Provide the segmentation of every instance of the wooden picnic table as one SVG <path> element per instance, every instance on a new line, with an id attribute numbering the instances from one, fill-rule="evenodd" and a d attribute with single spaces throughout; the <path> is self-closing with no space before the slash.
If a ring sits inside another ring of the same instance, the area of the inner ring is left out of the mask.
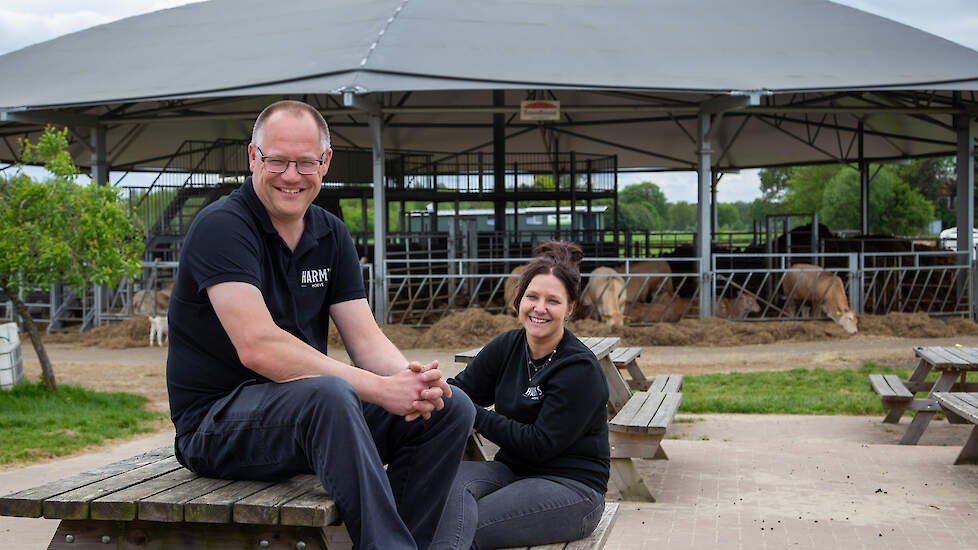
<path id="1" fill-rule="evenodd" d="M 0 497 L 0 515 L 22 517 L 61 519 L 56 533 L 48 546 L 48 550 L 138 550 L 205 549 L 352 550 L 352 542 L 346 529 L 340 522 L 338 509 L 315 476 L 310 474 L 298 475 L 284 481 L 236 481 L 201 477 L 181 467 L 174 457 L 172 446 L 166 446 L 79 474 Z M 537 548 L 558 550 L 596 550 L 603 547 L 617 516 L 618 503 L 608 503 L 597 528 L 585 539 Z"/>
<path id="2" fill-rule="evenodd" d="M 914 406 L 903 409 L 895 408 L 888 413 L 883 422 L 898 422 L 905 410 L 918 410 L 901 440 L 900 444 L 913 445 L 918 442 L 935 414 L 940 410 L 934 393 L 953 390 L 970 391 L 978 390 L 978 383 L 967 383 L 967 373 L 978 370 L 978 348 L 951 346 L 918 346 L 913 348 L 919 360 L 918 365 L 903 384 L 911 399 L 908 403 L 918 402 Z M 932 369 L 941 373 L 936 382 L 925 381 Z M 919 392 L 929 392 L 925 400 L 913 399 L 913 394 Z M 961 420 L 949 416 L 949 421 L 960 422 Z"/>
<path id="3" fill-rule="evenodd" d="M 42 517 L 62 520 L 48 549 L 63 549 L 265 548 L 285 550 L 301 550 L 349 548 L 349 538 L 344 527 L 339 524 L 338 510 L 314 475 L 300 475 L 281 482 L 235 481 L 201 477 L 180 466 L 170 445 L 122 460 L 94 470 L 0 497 L 0 515 L 23 517 Z"/>
<path id="4" fill-rule="evenodd" d="M 669 459 L 661 446 L 661 442 L 679 407 L 682 397 L 681 391 L 683 380 L 683 375 L 665 374 L 659 375 L 652 381 L 647 383 L 649 391 L 633 392 L 622 376 L 612 358 L 613 353 L 620 340 L 616 337 L 582 337 L 581 341 L 594 353 L 601 366 L 609 388 L 609 440 L 611 448 L 611 482 L 619 491 L 624 500 L 655 502 L 654 498 L 633 463 L 632 458 Z M 483 459 L 487 456 L 477 435 L 471 440 L 466 454 L 468 458 Z M 480 352 L 481 347 L 456 353 L 455 361 L 467 364 Z M 636 355 L 628 358 L 633 360 Z"/>
<path id="5" fill-rule="evenodd" d="M 978 392 L 936 392 L 935 396 L 950 421 L 953 418 L 974 424 L 973 428 L 969 437 L 955 461 L 955 465 L 964 464 L 978 464 Z"/>

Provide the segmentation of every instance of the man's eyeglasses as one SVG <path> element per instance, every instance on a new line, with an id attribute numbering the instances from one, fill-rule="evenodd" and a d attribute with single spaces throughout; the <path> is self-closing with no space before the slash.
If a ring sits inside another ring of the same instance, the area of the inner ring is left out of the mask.
<path id="1" fill-rule="evenodd" d="M 267 170 L 273 173 L 284 173 L 288 168 L 290 164 L 295 164 L 298 173 L 304 175 L 309 175 L 316 174 L 319 168 L 325 162 L 325 152 L 320 160 L 298 160 L 300 161 L 288 160 L 264 155 L 258 146 L 256 145 L 258 153 L 258 158 L 264 163 Z"/>

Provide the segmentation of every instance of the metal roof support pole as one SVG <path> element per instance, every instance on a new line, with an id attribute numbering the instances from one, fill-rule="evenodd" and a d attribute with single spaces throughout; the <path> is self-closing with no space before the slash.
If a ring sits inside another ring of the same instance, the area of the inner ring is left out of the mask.
<path id="1" fill-rule="evenodd" d="M 974 188 L 975 184 L 974 143 L 975 136 L 974 123 L 969 114 L 959 114 L 954 116 L 954 125 L 957 131 L 957 155 L 956 164 L 957 192 L 956 196 L 957 208 L 957 251 L 966 253 L 972 276 L 960 278 L 958 282 L 958 293 L 959 299 L 967 294 L 969 301 L 969 318 L 975 319 L 976 301 L 974 283 L 975 253 L 973 233 L 974 223 Z"/>
<path id="2" fill-rule="evenodd" d="M 502 238 L 506 238 L 506 200 L 501 196 L 505 191 L 505 172 L 506 168 L 505 155 L 506 144 L 505 129 L 505 113 L 494 113 L 492 117 L 493 129 L 493 170 L 494 182 L 493 191 L 497 196 L 494 200 L 494 218 L 495 224 L 494 231 L 500 232 Z M 493 107 L 501 107 L 505 106 L 505 90 L 493 90 Z M 514 192 L 518 186 L 518 173 L 514 178 Z M 514 226 L 514 230 L 518 228 L 518 223 Z M 514 213 L 517 206 L 514 202 Z"/>
<path id="3" fill-rule="evenodd" d="M 96 125 L 90 128 L 91 168 L 91 176 L 93 181 L 99 185 L 106 185 L 108 182 L 108 168 L 106 160 L 106 128 L 102 125 Z"/>
<path id="4" fill-rule="evenodd" d="M 711 191 L 712 183 L 710 134 L 713 115 L 701 112 L 698 117 L 697 144 L 698 198 L 696 228 L 696 249 L 698 260 L 699 290 L 699 318 L 707 318 L 712 316 L 712 292 L 710 276 L 711 234 Z"/>
<path id="5" fill-rule="evenodd" d="M 864 122 L 860 119 L 858 123 L 858 165 L 860 177 L 860 222 L 861 234 L 865 236 L 869 234 L 869 191 L 870 186 L 869 169 L 869 163 L 865 161 L 864 150 Z"/>
<path id="6" fill-rule="evenodd" d="M 386 231 L 387 211 L 385 193 L 385 178 L 383 128 L 383 115 L 379 109 L 369 113 L 369 128 L 371 133 L 373 157 L 373 171 L 374 229 L 375 300 L 374 309 L 375 319 L 381 323 L 387 322 L 387 293 L 385 288 L 387 280 L 386 257 Z"/>

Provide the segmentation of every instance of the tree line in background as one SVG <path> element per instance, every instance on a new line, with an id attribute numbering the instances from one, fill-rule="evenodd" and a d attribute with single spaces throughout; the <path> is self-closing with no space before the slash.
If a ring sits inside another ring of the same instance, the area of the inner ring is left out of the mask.
<path id="1" fill-rule="evenodd" d="M 763 224 L 767 214 L 819 214 L 819 221 L 834 231 L 858 230 L 860 226 L 860 173 L 852 165 L 826 165 L 761 169 L 760 174 L 762 196 L 751 202 L 718 203 L 717 220 L 720 231 L 741 231 L 751 229 L 755 220 Z M 905 165 L 870 165 L 870 233 L 903 236 L 924 235 L 931 221 L 940 220 L 942 227 L 954 226 L 956 217 L 950 201 L 955 191 L 954 159 L 949 158 L 915 160 Z M 643 231 L 689 231 L 695 228 L 696 205 L 684 202 L 670 203 L 657 185 L 650 181 L 627 187 L 619 192 L 619 225 L 624 229 Z"/>
<path id="2" fill-rule="evenodd" d="M 853 165 L 834 164 L 829 165 L 769 168 L 760 170 L 762 196 L 751 202 L 741 201 L 717 204 L 717 219 L 719 231 L 750 231 L 755 221 L 763 224 L 768 214 L 819 214 L 819 221 L 835 231 L 860 229 L 860 195 L 859 172 Z M 870 233 L 903 236 L 925 235 L 931 222 L 939 219 L 943 228 L 955 225 L 955 213 L 950 202 L 955 193 L 955 166 L 953 157 L 915 160 L 905 165 L 870 164 Z M 683 201 L 670 202 L 655 182 L 645 182 L 624 187 L 619 193 L 619 228 L 628 230 L 658 232 L 695 230 L 696 204 Z M 363 231 L 359 200 L 343 200 L 341 205 L 346 223 L 352 233 Z M 614 201 L 610 199 L 594 200 L 593 205 L 607 205 L 603 227 L 614 227 Z M 551 176 L 539 176 L 521 188 L 553 190 L 553 182 Z M 400 203 L 391 203 L 389 231 L 400 232 Z M 492 208 L 492 202 L 460 202 L 460 208 Z M 424 210 L 428 202 L 405 202 L 405 211 Z M 553 201 L 520 202 L 519 206 L 553 206 Z M 369 231 L 373 225 L 373 209 L 371 200 L 367 210 Z"/>

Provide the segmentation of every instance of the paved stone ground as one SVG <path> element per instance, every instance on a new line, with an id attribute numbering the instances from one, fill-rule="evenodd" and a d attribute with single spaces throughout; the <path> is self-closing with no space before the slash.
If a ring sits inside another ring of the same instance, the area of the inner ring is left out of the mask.
<path id="1" fill-rule="evenodd" d="M 910 418 L 898 426 L 880 424 L 878 417 L 738 415 L 680 415 L 671 432 L 675 438 L 664 441 L 669 461 L 640 461 L 639 467 L 658 503 L 624 503 L 606 547 L 611 550 L 724 548 L 739 549 L 913 548 L 934 547 L 944 550 L 978 548 L 978 466 L 951 465 L 971 427 L 933 422 L 918 447 L 896 445 Z M 95 467 L 169 442 L 173 433 L 162 433 L 95 453 L 25 468 L 0 472 L 0 493 L 7 493 Z M 52 537 L 57 521 L 0 517 L 0 548 L 43 549 Z"/>
<path id="2" fill-rule="evenodd" d="M 669 461 L 641 461 L 640 468 L 658 502 L 650 504 L 624 503 L 607 549 L 792 548 L 871 548 L 890 549 L 934 547 L 949 549 L 978 548 L 978 466 L 952 466 L 953 462 L 971 427 L 933 421 L 918 447 L 896 445 L 909 420 L 907 416 L 899 426 L 883 425 L 879 418 L 823 416 L 698 415 L 678 417 L 673 432 L 685 439 L 663 441 Z"/>

